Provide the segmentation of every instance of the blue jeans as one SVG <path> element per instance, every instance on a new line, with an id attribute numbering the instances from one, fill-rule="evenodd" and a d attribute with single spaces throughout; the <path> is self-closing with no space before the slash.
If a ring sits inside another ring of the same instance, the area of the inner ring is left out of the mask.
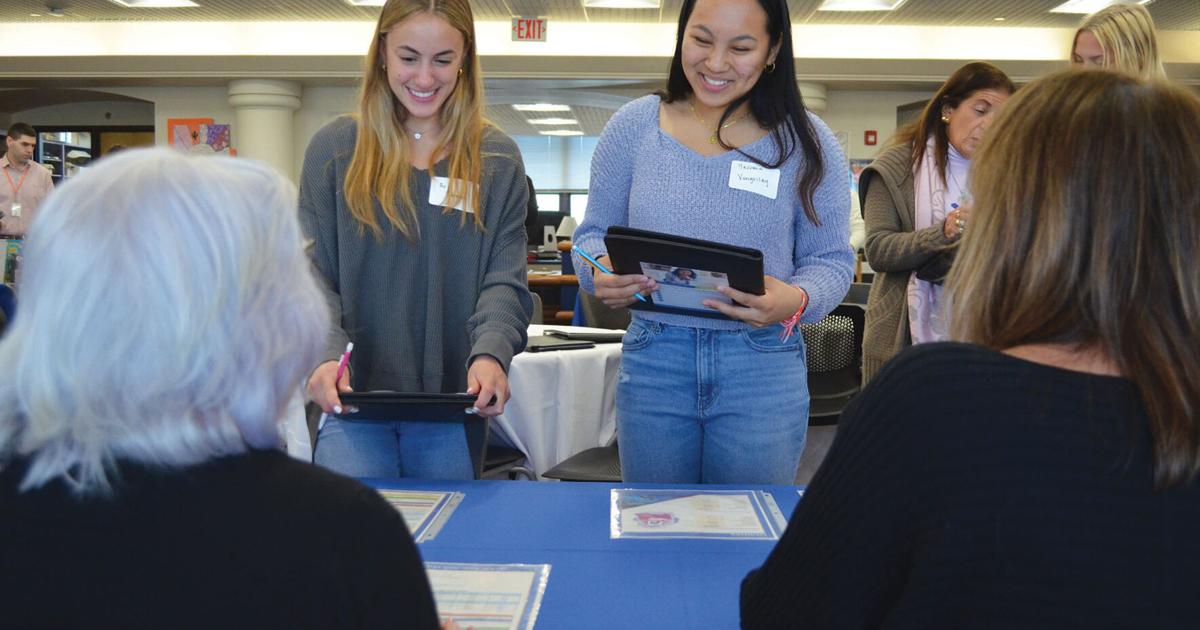
<path id="1" fill-rule="evenodd" d="M 319 433 L 314 459 L 314 463 L 351 477 L 393 478 L 398 477 L 468 480 L 475 478 L 463 424 L 453 422 L 363 422 L 347 421 L 329 416 Z"/>
<path id="2" fill-rule="evenodd" d="M 780 326 L 738 331 L 722 331 L 675 326 L 634 318 L 624 338 L 617 397 L 618 431 L 623 480 L 627 482 L 793 484 L 806 437 L 809 406 L 804 342 L 798 331 L 787 341 L 780 341 Z"/>

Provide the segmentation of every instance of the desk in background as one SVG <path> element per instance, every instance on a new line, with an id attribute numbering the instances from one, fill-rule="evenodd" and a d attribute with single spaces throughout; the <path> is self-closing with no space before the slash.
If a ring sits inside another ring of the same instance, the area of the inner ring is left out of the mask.
<path id="1" fill-rule="evenodd" d="M 492 430 L 513 446 L 527 455 L 530 468 L 540 475 L 565 459 L 588 448 L 611 444 L 616 434 L 615 395 L 620 362 L 621 343 L 597 344 L 595 348 L 518 354 L 510 366 L 509 385 L 512 396 L 503 413 L 492 422 Z M 539 335 L 547 328 L 566 330 L 598 330 L 589 328 L 532 325 L 529 329 L 529 336 Z"/>
<path id="2" fill-rule="evenodd" d="M 463 492 L 465 498 L 435 538 L 419 544 L 423 560 L 445 562 L 551 564 L 551 569 L 536 628 L 559 629 L 662 628 L 739 628 L 739 585 L 746 572 L 761 565 L 776 541 L 724 540 L 612 540 L 609 536 L 609 489 L 616 487 L 656 487 L 729 489 L 733 486 L 651 486 L 643 484 L 543 483 L 494 481 L 455 482 L 411 480 L 366 480 L 374 487 Z M 784 515 L 789 517 L 800 499 L 795 486 L 737 486 L 771 492 Z"/>
<path id="3" fill-rule="evenodd" d="M 588 448 L 612 444 L 616 430 L 615 396 L 621 349 L 621 343 L 609 343 L 586 349 L 517 354 L 510 367 L 509 384 L 512 397 L 506 405 L 505 412 L 491 423 L 492 431 L 528 456 L 530 468 L 539 475 L 568 457 Z M 298 394 L 285 412 L 285 434 L 288 452 L 295 458 L 312 461 L 312 449 L 303 402 Z M 532 325 L 528 335 L 540 335 L 546 327 L 568 330 L 592 330 L 596 329 Z"/>

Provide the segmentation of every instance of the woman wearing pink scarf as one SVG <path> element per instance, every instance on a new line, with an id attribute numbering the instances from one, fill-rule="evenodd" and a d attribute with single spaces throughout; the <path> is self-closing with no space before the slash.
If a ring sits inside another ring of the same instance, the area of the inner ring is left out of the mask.
<path id="1" fill-rule="evenodd" d="M 907 345 L 943 339 L 947 328 L 941 308 L 941 279 L 948 269 L 949 251 L 959 239 L 969 220 L 971 198 L 968 177 L 971 158 L 995 115 L 1015 89 L 1009 78 L 998 68 L 986 62 L 974 62 L 957 69 L 930 100 L 918 120 L 898 130 L 886 148 L 860 176 L 859 189 L 867 231 L 866 256 L 875 274 L 868 301 L 863 348 L 863 384 L 893 355 Z"/>

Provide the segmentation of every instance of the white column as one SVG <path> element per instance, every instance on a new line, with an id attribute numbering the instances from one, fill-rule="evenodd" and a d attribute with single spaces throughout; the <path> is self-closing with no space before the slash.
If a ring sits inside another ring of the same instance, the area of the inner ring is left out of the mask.
<path id="1" fill-rule="evenodd" d="M 807 109 L 815 113 L 822 113 L 826 108 L 827 103 L 826 96 L 826 86 L 822 84 L 807 82 L 799 82 L 798 84 L 801 95 Z"/>
<path id="2" fill-rule="evenodd" d="M 281 173 L 294 179 L 294 114 L 301 106 L 301 88 L 299 84 L 289 81 L 246 79 L 233 81 L 228 85 L 229 103 L 235 110 L 235 125 L 232 131 L 232 141 L 240 156 L 260 160 L 274 167 Z"/>

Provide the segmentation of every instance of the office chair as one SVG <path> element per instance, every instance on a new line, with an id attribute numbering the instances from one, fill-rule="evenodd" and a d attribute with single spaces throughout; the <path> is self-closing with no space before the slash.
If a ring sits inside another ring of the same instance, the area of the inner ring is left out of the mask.
<path id="1" fill-rule="evenodd" d="M 614 309 L 607 306 L 598 298 L 584 291 L 579 292 L 580 303 L 586 326 L 607 329 L 627 329 L 631 319 L 631 311 L 627 308 Z"/>
<path id="2" fill-rule="evenodd" d="M 589 448 L 566 459 L 544 473 L 543 477 L 565 481 L 602 482 L 622 482 L 618 445 L 614 442 L 611 446 Z"/>
<path id="3" fill-rule="evenodd" d="M 815 324 L 802 325 L 801 330 L 806 342 L 806 355 L 810 396 L 809 425 L 816 426 L 836 424 L 841 412 L 861 387 L 861 367 L 863 330 L 865 319 L 865 308 L 859 304 L 842 303 L 823 319 Z"/>

